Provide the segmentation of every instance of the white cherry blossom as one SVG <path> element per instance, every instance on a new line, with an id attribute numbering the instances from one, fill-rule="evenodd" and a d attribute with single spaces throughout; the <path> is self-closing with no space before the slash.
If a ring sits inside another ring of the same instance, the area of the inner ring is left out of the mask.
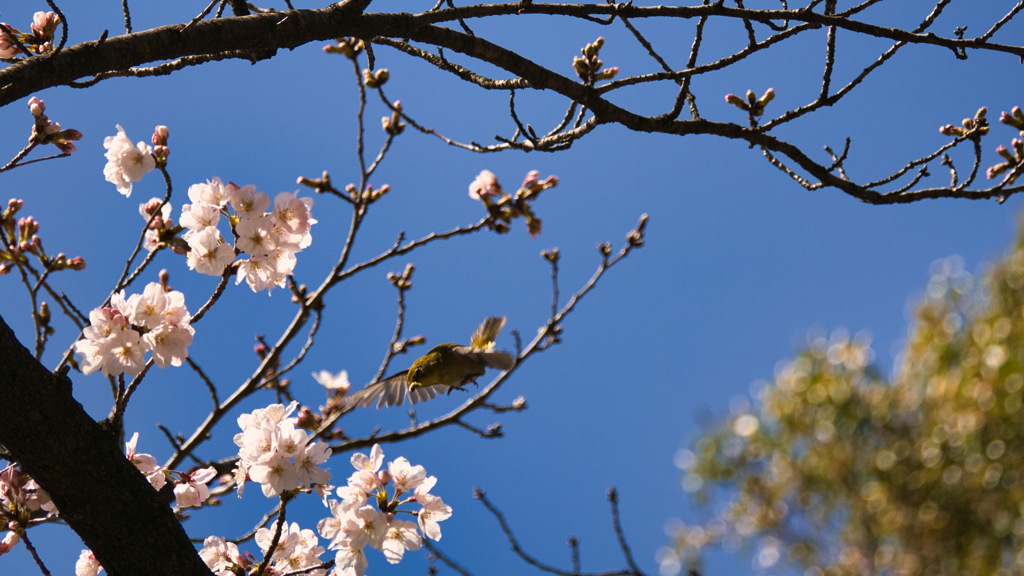
<path id="1" fill-rule="evenodd" d="M 155 159 L 152 154 L 152 148 L 144 142 L 140 142 L 134 147 L 121 126 L 117 125 L 118 134 L 104 138 L 105 156 L 108 160 L 104 170 L 105 179 L 114 184 L 119 192 L 127 197 L 131 195 L 133 183 L 141 180 L 145 174 L 155 168 Z"/>

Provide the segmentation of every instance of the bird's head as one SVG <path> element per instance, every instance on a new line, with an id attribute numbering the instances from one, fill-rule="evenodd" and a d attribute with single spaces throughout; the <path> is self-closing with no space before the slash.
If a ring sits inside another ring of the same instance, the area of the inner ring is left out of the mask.
<path id="1" fill-rule="evenodd" d="M 410 389 L 416 389 L 424 386 L 422 380 L 424 373 L 424 368 L 414 365 L 410 369 L 407 375 L 408 380 L 410 385 Z"/>

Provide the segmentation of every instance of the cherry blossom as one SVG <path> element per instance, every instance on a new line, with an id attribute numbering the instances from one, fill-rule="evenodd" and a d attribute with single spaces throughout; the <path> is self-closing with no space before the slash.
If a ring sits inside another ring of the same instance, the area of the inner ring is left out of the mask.
<path id="1" fill-rule="evenodd" d="M 96 576 L 103 568 L 90 550 L 83 550 L 81 553 L 79 558 L 76 563 L 76 576 Z"/>
<path id="2" fill-rule="evenodd" d="M 232 570 L 237 565 L 241 555 L 237 547 L 234 543 L 228 542 L 219 537 L 211 536 L 204 540 L 204 548 L 199 551 L 199 556 L 210 569 L 219 576 L 222 574 L 235 574 Z"/>
<path id="3" fill-rule="evenodd" d="M 114 184 L 119 192 L 127 197 L 131 195 L 133 183 L 141 180 L 146 173 L 154 169 L 156 165 L 152 152 L 152 148 L 144 142 L 140 142 L 134 147 L 122 127 L 117 125 L 118 135 L 106 137 L 104 141 L 105 155 L 107 163 L 103 170 L 106 180 Z"/>
<path id="4" fill-rule="evenodd" d="M 16 531 L 11 530 L 6 533 L 4 537 L 0 542 L 0 556 L 8 552 L 16 546 L 20 540 L 20 537 Z"/>
<path id="5" fill-rule="evenodd" d="M 195 330 L 190 326 L 191 316 L 185 306 L 184 295 L 176 291 L 168 291 L 159 283 L 150 283 L 143 292 L 126 298 L 123 290 L 111 297 L 110 307 L 93 309 L 89 315 L 91 325 L 83 329 L 84 338 L 74 344 L 74 352 L 80 356 L 79 369 L 86 375 L 101 369 L 105 376 L 115 376 L 125 373 L 135 376 L 145 367 L 144 353 L 152 350 L 154 363 L 161 368 L 180 366 L 187 356 Z"/>
<path id="6" fill-rule="evenodd" d="M 144 354 L 144 343 L 140 341 L 140 334 L 134 330 L 124 330 L 110 336 L 106 343 L 109 353 L 103 358 L 102 371 L 105 376 L 115 376 L 125 373 L 134 376 L 139 374 L 145 365 Z"/>
<path id="7" fill-rule="evenodd" d="M 234 260 L 235 254 L 231 246 L 221 241 L 220 235 L 216 228 L 210 227 L 190 235 L 187 241 L 190 248 L 187 261 L 189 268 L 201 273 L 214 276 L 219 276 L 223 274 L 225 268 Z"/>
<path id="8" fill-rule="evenodd" d="M 472 199 L 477 200 L 487 197 L 495 196 L 499 194 L 501 189 L 500 185 L 495 174 L 487 170 L 480 171 L 480 173 L 469 186 L 469 195 Z"/>
<path id="9" fill-rule="evenodd" d="M 130 441 L 126 443 L 126 456 L 147 479 L 156 490 L 160 490 L 164 486 L 166 479 L 162 467 L 158 465 L 156 459 L 151 455 L 138 453 L 136 447 L 139 436 L 137 431 L 133 436 Z"/>
<path id="10" fill-rule="evenodd" d="M 210 467 L 187 474 L 181 474 L 181 479 L 174 488 L 174 492 L 177 504 L 180 508 L 193 507 L 199 507 L 209 496 L 209 488 L 205 485 L 217 475 L 215 468 Z"/>
<path id="11" fill-rule="evenodd" d="M 255 218 L 263 215 L 270 205 L 270 200 L 268 195 L 264 192 L 257 191 L 255 185 L 245 185 L 240 188 L 234 189 L 230 192 L 230 203 L 234 209 L 236 215 L 245 218 Z"/>
<path id="12" fill-rule="evenodd" d="M 392 477 L 395 489 L 401 492 L 411 492 L 426 479 L 426 473 L 423 466 L 411 466 L 408 460 L 403 457 L 399 457 L 388 464 L 388 469 Z"/>
<path id="13" fill-rule="evenodd" d="M 238 187 L 231 184 L 225 185 L 219 177 L 215 176 L 204 184 L 195 184 L 191 186 L 188 191 L 188 195 L 194 206 L 199 204 L 212 205 L 218 210 L 226 206 L 231 194 L 231 189 Z"/>
<path id="14" fill-rule="evenodd" d="M 325 442 L 310 442 L 311 438 L 304 430 L 297 428 L 297 417 L 292 416 L 298 405 L 296 401 L 287 406 L 276 404 L 239 416 L 238 423 L 242 431 L 233 438 L 239 449 L 239 463 L 235 476 L 236 482 L 242 483 L 247 479 L 260 482 L 264 496 L 271 497 L 299 488 L 300 481 L 307 491 L 319 486 L 321 495 L 332 475 L 318 467 L 329 458 L 331 451 Z"/>
<path id="15" fill-rule="evenodd" d="M 316 381 L 329 390 L 337 390 L 343 393 L 347 392 L 350 388 L 350 384 L 346 370 L 342 370 L 336 375 L 332 375 L 328 370 L 323 370 L 313 373 L 313 377 Z"/>
<path id="16" fill-rule="evenodd" d="M 385 456 L 379 445 L 373 445 L 369 456 L 358 452 L 350 458 L 355 471 L 348 479 L 347 485 L 336 490 L 342 501 L 331 500 L 327 503 L 331 516 L 320 521 L 318 528 L 321 535 L 329 540 L 328 548 L 336 551 L 336 572 L 364 574 L 367 564 L 363 549 L 368 545 L 381 551 L 389 563 L 399 563 L 407 550 L 418 550 L 422 545 L 422 537 L 438 540 L 441 535 L 438 523 L 450 517 L 452 510 L 438 497 L 428 493 L 438 480 L 432 476 L 427 477 L 423 466 L 412 466 L 406 458 L 400 457 L 389 463 L 387 469 L 381 470 Z M 419 523 L 396 519 L 396 513 L 405 511 L 416 515 Z M 400 510 L 401 505 L 415 503 L 421 506 L 420 511 Z M 413 497 L 402 500 L 399 495 L 413 491 Z M 393 484 L 395 493 L 391 496 L 387 494 L 387 486 Z"/>
<path id="17" fill-rule="evenodd" d="M 298 478 L 295 466 L 288 458 L 281 454 L 274 452 L 265 455 L 249 468 L 249 477 L 253 480 L 261 483 L 264 495 L 269 497 L 278 495 L 287 490 L 298 488 Z"/>
<path id="18" fill-rule="evenodd" d="M 388 525 L 385 537 L 381 545 L 381 549 L 389 563 L 396 564 L 400 562 L 406 550 L 417 550 L 421 547 L 422 543 L 420 536 L 416 531 L 416 524 L 409 521 L 392 520 Z"/>

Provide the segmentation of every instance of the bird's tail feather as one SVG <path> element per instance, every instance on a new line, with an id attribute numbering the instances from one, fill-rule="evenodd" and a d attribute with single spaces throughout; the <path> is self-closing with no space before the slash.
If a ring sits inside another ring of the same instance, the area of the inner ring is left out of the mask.
<path id="1" fill-rule="evenodd" d="M 470 346 L 474 348 L 492 348 L 493 344 L 504 325 L 506 321 L 506 317 L 499 317 L 493 316 L 484 320 L 474 333 L 471 338 Z"/>

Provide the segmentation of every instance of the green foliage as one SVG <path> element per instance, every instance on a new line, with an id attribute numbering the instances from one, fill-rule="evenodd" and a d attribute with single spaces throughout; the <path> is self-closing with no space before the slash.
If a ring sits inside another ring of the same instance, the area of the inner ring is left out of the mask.
<path id="1" fill-rule="evenodd" d="M 663 563 L 697 562 L 702 548 L 718 544 L 728 549 L 753 548 L 755 565 L 787 572 L 803 571 L 806 576 L 884 574 L 901 576 L 951 574 L 1024 574 L 1024 374 L 1024 235 L 1005 258 L 976 281 L 954 257 L 937 265 L 917 310 L 906 346 L 889 378 L 873 366 L 869 341 L 839 333 L 814 339 L 761 390 L 756 409 L 736 412 L 698 441 L 692 451 L 681 451 L 677 462 L 686 470 L 682 485 L 706 502 L 718 502 L 720 513 L 704 525 L 676 525 L 673 550 L 663 552 Z"/>

